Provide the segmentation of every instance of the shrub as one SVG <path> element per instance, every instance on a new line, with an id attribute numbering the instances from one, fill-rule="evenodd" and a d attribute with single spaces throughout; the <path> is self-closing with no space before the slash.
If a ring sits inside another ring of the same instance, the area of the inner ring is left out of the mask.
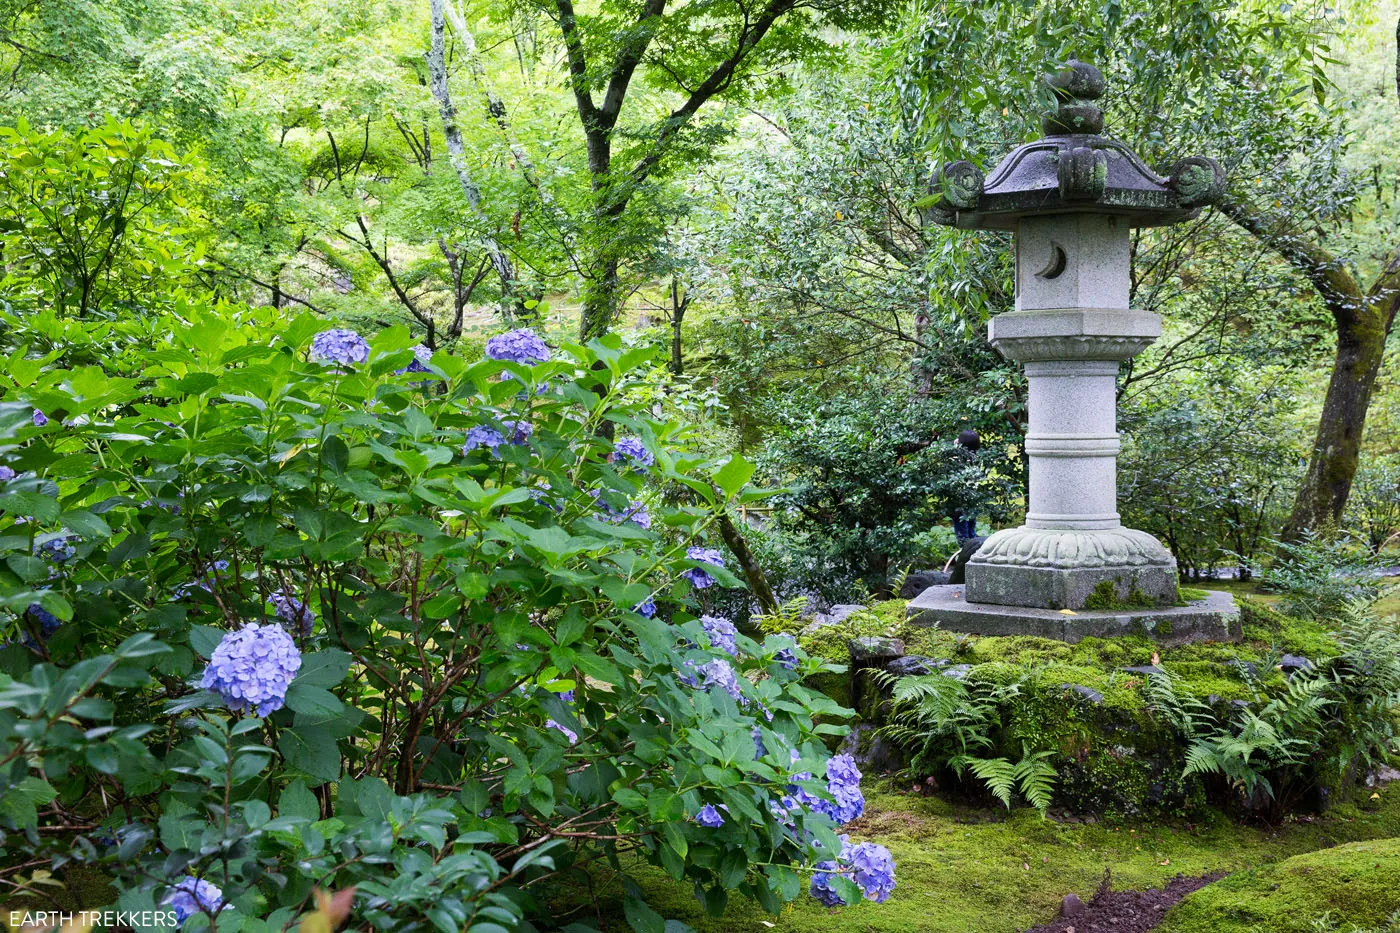
<path id="1" fill-rule="evenodd" d="M 906 390 L 882 386 L 854 397 L 795 401 L 786 408 L 759 464 L 767 481 L 785 488 L 774 498 L 773 526 L 768 533 L 776 549 L 786 551 L 789 577 L 797 584 L 786 595 L 805 589 L 836 601 L 848 600 L 855 581 L 870 591 L 887 594 L 895 577 L 911 564 L 942 563 L 949 553 L 927 551 L 928 544 L 956 548 L 950 538 L 931 538 L 930 529 L 947 523 L 950 512 L 981 516 L 983 524 L 1004 518 L 1019 500 L 1024 460 L 1019 453 L 1019 437 L 1011 438 L 986 415 L 980 451 L 974 455 L 953 446 L 959 432 L 972 425 L 957 399 L 919 399 Z M 833 580 L 847 588 L 831 593 Z"/>
<path id="2" fill-rule="evenodd" d="M 1283 608 L 1286 613 L 1303 618 L 1326 619 L 1343 613 L 1350 604 L 1371 602 L 1377 596 L 1380 582 L 1375 573 L 1378 563 L 1376 557 L 1343 536 L 1329 537 L 1309 531 L 1299 542 L 1274 542 L 1275 552 L 1272 564 L 1261 574 L 1265 588 L 1283 594 Z"/>
<path id="3" fill-rule="evenodd" d="M 403 328 L 360 342 L 304 317 L 274 334 L 275 311 L 204 305 L 160 321 L 143 344 L 118 325 L 99 365 L 60 366 L 64 350 L 31 360 L 26 319 L 6 318 L 11 349 L 0 405 L 0 462 L 15 473 L 0 484 L 0 609 L 7 610 L 0 673 L 0 854 L 12 863 L 42 860 L 55 872 L 86 866 L 113 880 L 121 910 L 174 909 L 193 928 L 285 929 L 304 913 L 342 910 L 352 885 L 354 928 L 403 931 L 554 927 L 549 885 L 633 854 L 690 883 L 715 912 L 735 893 L 777 909 L 818 865 L 845 902 L 858 901 L 868 866 L 829 863 L 844 847 L 826 807 L 781 804 L 798 791 L 822 805 L 832 799 L 823 740 L 845 711 L 801 681 L 829 668 L 777 635 L 758 642 L 698 616 L 695 586 L 738 584 L 703 539 L 716 514 L 738 497 L 752 469 L 740 458 L 712 464 L 687 452 L 681 427 L 648 418 L 628 397 L 650 368 L 650 351 L 624 350 L 616 339 L 554 349 L 550 361 L 462 360 L 440 351 L 426 364 Z M 637 930 L 659 929 L 663 920 L 634 895 L 626 913 Z M 605 422 L 632 454 L 617 458 Z M 495 442 L 467 444 L 484 429 Z"/>

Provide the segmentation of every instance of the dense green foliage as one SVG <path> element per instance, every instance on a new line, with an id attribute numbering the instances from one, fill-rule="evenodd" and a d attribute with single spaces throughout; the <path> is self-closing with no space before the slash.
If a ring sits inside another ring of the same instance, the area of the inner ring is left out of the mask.
<path id="1" fill-rule="evenodd" d="M 685 555 L 752 472 L 740 457 L 716 467 L 685 451 L 682 426 L 647 418 L 628 399 L 653 354 L 610 339 L 536 366 L 435 354 L 429 372 L 402 372 L 414 357 L 403 328 L 381 332 L 362 366 L 306 361 L 307 344 L 320 325 L 305 315 L 282 328 L 270 312 L 201 304 L 161 318 L 96 327 L 42 315 L 5 317 L 4 463 L 18 474 L 4 484 L 2 602 L 12 613 L 0 659 L 0 794 L 5 858 L 98 866 L 119 882 L 123 909 L 153 908 L 186 872 L 216 883 L 243 929 L 281 929 L 309 903 L 313 886 L 359 888 L 362 924 L 388 930 L 510 927 L 543 909 L 541 880 L 634 851 L 693 884 L 717 911 L 732 891 L 775 905 L 794 895 L 819 846 L 839 850 L 826 817 L 795 815 L 798 834 L 768 808 L 800 771 L 822 773 L 835 703 L 799 684 L 803 673 L 773 659 L 792 640 L 738 641 L 734 694 L 688 686 L 726 656 L 701 633 L 689 566 L 733 585 L 726 571 Z M 260 718 L 230 716 L 218 696 L 195 683 L 226 631 L 280 617 L 294 633 L 302 662 L 282 709 Z M 605 422 L 642 440 L 657 456 L 649 476 L 630 470 L 598 428 Z M 706 803 L 725 805 L 735 818 L 719 831 L 687 821 Z M 64 334 L 99 340 L 102 365 L 77 362 Z M 462 450 L 463 437 L 475 426 L 501 426 L 506 442 Z M 73 824 L 74 836 L 38 835 L 39 814 Z M 652 929 L 654 913 L 637 901 L 638 929 Z M 654 620 L 634 608 L 651 598 L 660 610 Z M 290 593 L 301 609 L 288 615 L 277 602 Z M 25 353 L 41 340 L 55 347 L 40 358 Z"/>

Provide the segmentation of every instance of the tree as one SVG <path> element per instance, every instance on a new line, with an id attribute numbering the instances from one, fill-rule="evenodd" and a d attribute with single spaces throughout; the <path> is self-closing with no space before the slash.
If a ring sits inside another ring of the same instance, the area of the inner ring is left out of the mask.
<path id="1" fill-rule="evenodd" d="M 667 0 L 605 0 L 595 12 L 579 12 L 571 0 L 528 0 L 554 25 L 564 49 L 577 120 L 584 137 L 591 194 L 590 227 L 580 247 L 579 272 L 585 282 L 579 335 L 586 340 L 608 332 L 624 299 L 623 264 L 655 241 L 655 234 L 638 215 L 639 195 L 683 160 L 705 154 L 718 138 L 713 127 L 696 127 L 698 113 L 712 101 L 750 97 L 777 84 L 767 76 L 831 50 L 819 31 L 826 28 L 852 28 L 875 23 L 892 4 L 885 0 L 841 3 L 836 0 L 768 0 L 753 6 L 734 0 L 703 0 L 667 9 Z M 641 113 L 636 86 L 646 84 L 662 93 L 648 101 L 652 114 Z"/>
<path id="2" fill-rule="evenodd" d="M 1229 198 L 1219 206 L 1235 223 L 1270 247 L 1307 277 L 1331 316 L 1335 327 L 1336 351 L 1308 467 L 1283 533 L 1286 539 L 1297 540 L 1307 531 L 1337 525 L 1343 517 L 1358 467 L 1367 415 L 1384 355 L 1386 342 L 1400 307 L 1400 242 L 1396 242 L 1371 282 L 1362 281 L 1346 257 L 1336 255 L 1307 232 L 1308 215 L 1290 216 L 1258 209 L 1242 196 Z M 1395 87 L 1400 96 L 1400 49 L 1396 52 Z M 1400 43 L 1400 21 L 1395 32 Z"/>

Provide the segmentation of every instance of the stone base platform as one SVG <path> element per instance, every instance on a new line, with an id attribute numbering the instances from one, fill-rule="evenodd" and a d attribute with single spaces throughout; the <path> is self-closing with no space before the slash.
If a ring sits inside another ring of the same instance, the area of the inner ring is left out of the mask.
<path id="1" fill-rule="evenodd" d="M 968 602 L 962 585 L 931 586 L 907 605 L 908 619 L 915 624 L 940 626 L 943 630 L 993 636 L 1029 635 L 1074 643 L 1086 637 L 1109 637 L 1143 634 L 1166 646 L 1205 641 L 1239 641 L 1242 636 L 1240 614 L 1233 596 L 1223 591 L 1209 591 L 1207 598 L 1182 606 L 1148 609 L 1073 611 L 1030 608 Z"/>

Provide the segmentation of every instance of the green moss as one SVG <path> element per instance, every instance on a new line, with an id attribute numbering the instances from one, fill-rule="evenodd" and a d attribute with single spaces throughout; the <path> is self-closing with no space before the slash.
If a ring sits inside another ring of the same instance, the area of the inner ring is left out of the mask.
<path id="1" fill-rule="evenodd" d="M 1231 701 L 1258 701 L 1257 691 L 1271 693 L 1286 689 L 1286 679 L 1274 666 L 1281 651 L 1319 659 L 1336 653 L 1338 647 L 1325 625 L 1287 617 L 1255 600 L 1244 601 L 1246 639 L 1239 643 L 1202 643 L 1165 647 L 1143 634 L 1105 639 L 1087 638 L 1075 644 L 1031 636 L 981 637 L 908 624 L 904 600 L 881 603 L 801 640 L 807 651 L 843 662 L 848 660 L 847 640 L 857 636 L 889 636 L 904 640 L 907 653 L 968 665 L 967 682 L 1006 688 L 984 756 L 1018 759 L 1024 747 L 1059 752 L 1053 762 L 1061 777 L 1056 804 L 1119 818 L 1144 813 L 1190 813 L 1202 807 L 1205 786 L 1199 778 L 1183 779 L 1185 748 L 1183 740 L 1149 712 L 1145 693 L 1148 678 L 1125 668 L 1158 665 L 1176 677 L 1178 694 L 1210 703 L 1223 722 L 1235 714 Z M 843 674 L 814 679 L 812 685 L 850 707 L 851 677 Z M 1334 794 L 1355 779 L 1351 770 L 1319 766 L 1314 773 L 1324 791 Z M 862 683 L 862 709 L 880 711 L 882 701 L 872 683 Z M 1347 751 L 1329 747 L 1318 760 L 1346 760 Z M 1340 719 L 1332 732 L 1341 737 L 1351 728 Z M 952 774 L 933 775 L 946 785 L 957 780 Z M 979 787 L 972 781 L 961 788 L 975 794 Z"/>
<path id="2" fill-rule="evenodd" d="M 1186 605 L 1209 598 L 1209 591 L 1201 589 L 1182 587 L 1178 589 L 1178 605 Z"/>
<path id="3" fill-rule="evenodd" d="M 1251 933 L 1259 929 L 1273 933 L 1307 933 L 1314 929 L 1313 921 L 1328 917 L 1349 930 L 1349 925 L 1378 926 L 1400 907 L 1400 838 L 1359 842 L 1292 857 L 1280 863 L 1232 876 L 1193 894 L 1170 911 L 1160 929 L 1164 933 Z"/>
<path id="4" fill-rule="evenodd" d="M 1216 871 L 1236 871 L 1343 842 L 1400 835 L 1400 787 L 1387 788 L 1376 812 L 1362 814 L 1356 811 L 1270 829 L 1241 825 L 1209 810 L 1191 823 L 1173 821 L 1083 825 L 1044 820 L 1032 811 L 981 810 L 897 792 L 894 787 L 871 787 L 866 816 L 847 827 L 854 841 L 873 841 L 888 847 L 895 858 L 897 887 L 887 904 L 828 910 L 804 894 L 776 918 L 736 896 L 719 919 L 705 916 L 688 883 L 670 881 L 660 870 L 644 867 L 639 874 L 649 902 L 666 917 L 677 919 L 704 933 L 765 929 L 763 920 L 788 933 L 1010 933 L 1053 920 L 1063 896 L 1072 892 L 1087 900 L 1109 870 L 1116 890 L 1160 886 L 1178 874 L 1198 875 Z M 612 896 L 606 931 L 626 931 L 617 894 Z"/>

